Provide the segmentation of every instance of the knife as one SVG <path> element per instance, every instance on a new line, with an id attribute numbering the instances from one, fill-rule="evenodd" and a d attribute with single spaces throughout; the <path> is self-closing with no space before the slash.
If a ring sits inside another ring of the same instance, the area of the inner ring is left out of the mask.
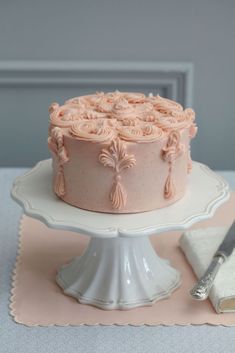
<path id="1" fill-rule="evenodd" d="M 199 300 L 203 300 L 207 299 L 215 278 L 221 266 L 228 258 L 232 253 L 235 246 L 235 220 L 232 225 L 229 229 L 224 238 L 221 244 L 214 255 L 212 260 L 210 264 L 205 273 L 191 290 L 190 293 L 193 299 Z"/>

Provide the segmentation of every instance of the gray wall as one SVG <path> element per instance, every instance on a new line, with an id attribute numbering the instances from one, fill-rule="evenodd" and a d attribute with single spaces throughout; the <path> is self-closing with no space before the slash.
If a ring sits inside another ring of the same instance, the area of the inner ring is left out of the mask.
<path id="1" fill-rule="evenodd" d="M 17 1 L 0 1 L 0 60 L 74 60 L 119 60 L 194 62 L 194 87 L 193 106 L 196 111 L 199 134 L 193 145 L 193 157 L 218 169 L 235 169 L 235 141 L 234 137 L 235 125 L 234 92 L 235 72 L 234 68 L 235 56 L 235 0 L 229 0 L 171 0 L 137 0 L 102 0 L 98 1 L 84 0 L 59 0 L 39 1 L 25 0 Z M 49 102 L 63 97 L 64 93 L 56 91 L 37 88 L 37 94 L 30 96 L 33 86 L 25 90 L 12 86 L 4 87 L 0 91 L 0 121 L 0 165 L 31 165 L 38 160 L 48 156 L 45 144 L 48 117 L 47 108 Z M 67 87 L 66 95 L 77 95 L 73 87 Z M 42 117 L 40 122 L 36 121 L 38 114 Z M 10 97 L 17 96 L 17 100 Z"/>

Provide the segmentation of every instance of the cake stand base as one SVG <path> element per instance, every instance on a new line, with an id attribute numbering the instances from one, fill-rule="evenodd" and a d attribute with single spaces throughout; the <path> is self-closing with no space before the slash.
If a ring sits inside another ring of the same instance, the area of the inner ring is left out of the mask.
<path id="1" fill-rule="evenodd" d="M 180 273 L 169 265 L 168 261 L 158 257 L 150 242 L 149 237 L 129 238 L 125 238 L 121 237 L 108 239 L 96 238 L 92 238 L 87 248 L 82 256 L 74 258 L 68 265 L 64 265 L 59 271 L 56 278 L 57 282 L 63 289 L 66 294 L 77 298 L 80 303 L 93 305 L 100 308 L 108 310 L 115 309 L 128 309 L 145 305 L 151 305 L 156 301 L 170 295 L 180 284 Z"/>

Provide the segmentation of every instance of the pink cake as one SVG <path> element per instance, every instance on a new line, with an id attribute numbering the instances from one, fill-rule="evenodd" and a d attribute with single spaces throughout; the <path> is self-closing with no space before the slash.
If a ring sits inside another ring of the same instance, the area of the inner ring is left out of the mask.
<path id="1" fill-rule="evenodd" d="M 181 105 L 173 101 L 157 96 L 146 96 L 141 93 L 122 93 L 117 91 L 109 93 L 100 92 L 93 95 L 76 97 L 67 101 L 61 106 L 54 102 L 50 107 L 50 123 L 48 143 L 52 154 L 53 162 L 53 185 L 54 191 L 59 198 L 70 204 L 83 209 L 101 212 L 116 213 L 133 213 L 147 211 L 168 206 L 183 197 L 187 187 L 187 176 L 192 167 L 190 155 L 190 139 L 196 135 L 197 128 L 194 122 L 195 114 L 191 108 L 183 109 Z"/>

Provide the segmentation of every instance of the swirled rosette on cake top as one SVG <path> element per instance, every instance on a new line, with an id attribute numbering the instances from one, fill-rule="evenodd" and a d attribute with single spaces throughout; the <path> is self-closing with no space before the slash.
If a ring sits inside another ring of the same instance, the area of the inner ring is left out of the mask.
<path id="1" fill-rule="evenodd" d="M 106 121 L 102 119 L 98 119 L 96 120 L 84 120 L 78 121 L 73 124 L 70 129 L 70 134 L 76 138 L 80 139 L 79 140 L 95 142 L 102 142 L 111 141 L 115 136 L 115 129 L 106 122 Z"/>
<path id="2" fill-rule="evenodd" d="M 154 107 L 157 111 L 164 114 L 165 115 L 171 115 L 172 111 L 183 111 L 183 107 L 178 103 L 174 101 L 167 98 L 164 98 L 158 95 L 155 97 L 149 97 L 149 99 Z"/>
<path id="3" fill-rule="evenodd" d="M 65 105 L 54 107 L 56 108 L 50 107 L 48 111 L 52 110 L 51 114 L 50 115 L 50 121 L 52 125 L 60 127 L 69 127 L 76 120 L 82 119 L 81 118 L 81 117 L 84 111 L 85 110 L 78 105 L 74 104 L 65 104 Z"/>
<path id="4" fill-rule="evenodd" d="M 164 137 L 165 135 L 164 131 L 160 128 L 156 126 L 149 123 L 140 122 L 138 125 L 134 126 L 128 126 L 130 127 L 124 126 L 120 128 L 119 129 L 119 137 L 124 140 L 132 142 L 140 143 L 144 143 L 153 142 Z"/>

